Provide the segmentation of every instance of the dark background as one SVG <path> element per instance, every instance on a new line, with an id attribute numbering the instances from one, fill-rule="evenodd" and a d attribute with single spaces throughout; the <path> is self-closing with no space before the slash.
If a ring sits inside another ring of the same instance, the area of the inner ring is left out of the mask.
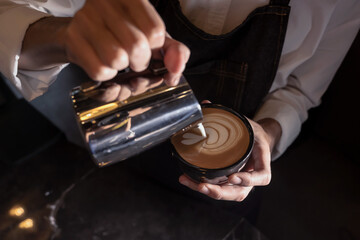
<path id="1" fill-rule="evenodd" d="M 4 83 L 0 82 L 0 239 L 68 239 L 229 239 L 313 240 L 317 239 L 338 240 L 351 240 L 360 239 L 360 173 L 360 160 L 358 152 L 360 148 L 359 112 L 360 80 L 360 38 L 359 34 L 323 99 L 323 103 L 318 107 L 310 111 L 309 119 L 305 123 L 301 134 L 284 155 L 272 164 L 273 177 L 269 186 L 255 189 L 260 193 L 261 203 L 251 217 L 245 220 L 233 213 L 199 200 L 192 199 L 143 176 L 125 164 L 117 164 L 108 168 L 97 169 L 85 150 L 67 142 L 62 133 L 31 107 L 28 103 L 13 96 Z M 8 215 L 9 209 L 16 205 L 24 206 L 26 213 L 17 219 Z M 18 229 L 18 224 L 26 218 L 34 219 L 35 226 L 32 230 Z"/>

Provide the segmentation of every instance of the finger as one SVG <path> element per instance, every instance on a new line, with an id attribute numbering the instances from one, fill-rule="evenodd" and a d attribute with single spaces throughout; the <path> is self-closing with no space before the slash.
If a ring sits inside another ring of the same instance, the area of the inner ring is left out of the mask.
<path id="1" fill-rule="evenodd" d="M 184 175 L 183 175 L 179 177 L 179 182 L 184 185 L 195 191 L 197 191 L 214 199 L 219 200 L 242 201 L 246 198 L 250 191 L 251 191 L 252 187 L 247 187 L 232 185 L 216 185 L 205 183 L 197 183 L 191 180 L 191 179 Z"/>
<path id="2" fill-rule="evenodd" d="M 144 34 L 131 20 L 126 17 L 127 13 L 120 4 L 120 2 L 115 1 L 94 1 L 94 6 L 98 8 L 97 11 L 101 14 L 101 18 L 104 23 L 109 30 L 119 42 L 120 46 L 124 48 L 128 56 L 129 62 L 130 67 L 135 71 L 142 71 L 146 69 L 150 60 L 151 55 L 151 51 L 148 40 Z"/>
<path id="3" fill-rule="evenodd" d="M 271 180 L 271 176 L 270 157 L 266 151 L 262 151 L 259 146 L 256 146 L 256 150 L 254 146 L 253 154 L 247 165 L 249 165 L 247 168 L 246 165 L 243 171 L 230 175 L 228 181 L 233 184 L 244 186 L 264 186 L 269 184 Z"/>
<path id="4" fill-rule="evenodd" d="M 175 86 L 179 84 L 177 83 L 179 83 L 182 76 L 181 74 L 174 74 L 170 72 L 169 72 L 164 75 L 164 77 L 165 83 L 169 86 Z"/>
<path id="5" fill-rule="evenodd" d="M 120 43 L 108 29 L 102 21 L 98 21 L 100 17 L 97 17 L 97 11 L 90 7 L 85 7 L 76 14 L 74 20 L 78 26 L 78 30 L 82 33 L 93 48 L 99 58 L 102 62 L 104 64 L 111 68 L 118 70 L 121 70 L 127 67 L 129 63 L 128 55 L 124 48 L 120 44 Z"/>
<path id="6" fill-rule="evenodd" d="M 244 186 L 264 186 L 269 184 L 271 180 L 271 171 L 263 170 L 262 171 L 242 172 L 236 173 L 229 176 L 229 182 L 233 184 Z"/>
<path id="7" fill-rule="evenodd" d="M 190 56 L 190 50 L 183 44 L 179 42 L 168 37 L 167 37 L 163 48 L 164 54 L 163 58 L 164 60 L 164 64 L 168 71 L 168 72 L 165 76 L 165 81 L 168 85 L 173 86 L 177 85 L 185 68 L 187 62 Z"/>
<path id="8" fill-rule="evenodd" d="M 237 201 L 240 202 L 244 200 L 248 195 L 253 187 L 247 187 L 235 185 L 222 185 L 206 184 L 202 184 L 205 185 L 201 187 L 209 189 L 208 190 L 208 196 L 214 199 L 219 200 Z"/>
<path id="9" fill-rule="evenodd" d="M 190 55 L 190 50 L 185 45 L 180 42 L 168 37 L 167 37 L 165 41 L 163 49 L 164 53 L 164 64 L 168 71 L 174 74 L 181 74 L 185 68 L 186 64 L 189 59 Z"/>
<path id="10" fill-rule="evenodd" d="M 164 45 L 166 31 L 165 30 L 165 25 L 161 18 L 153 6 L 149 1 L 144 1 L 134 0 L 132 1 L 124 1 L 122 4 L 124 9 L 128 14 L 131 19 L 140 30 L 144 33 L 148 40 L 151 49 L 160 48 Z"/>
<path id="11" fill-rule="evenodd" d="M 112 78 L 117 74 L 117 70 L 111 68 L 102 63 L 98 57 L 94 50 L 88 42 L 80 35 L 79 35 L 76 27 L 70 27 L 67 34 L 68 38 L 66 44 L 65 42 L 66 48 L 66 53 L 69 61 L 78 65 L 84 69 L 91 79 L 96 80 L 100 80 L 98 81 L 108 80 Z"/>
<path id="12" fill-rule="evenodd" d="M 252 162 L 248 162 L 241 171 L 242 172 L 251 172 L 255 171 L 254 164 Z"/>
<path id="13" fill-rule="evenodd" d="M 124 24 L 120 24 L 119 28 L 122 28 L 126 33 L 125 29 L 128 30 L 128 34 L 123 35 L 119 40 L 121 44 L 124 48 L 128 55 L 129 61 L 129 65 L 132 70 L 139 72 L 145 70 L 148 66 L 151 56 L 151 50 L 148 42 L 146 38 L 142 32 L 141 32 L 130 23 L 125 21 Z"/>
<path id="14" fill-rule="evenodd" d="M 261 186 L 268 185 L 271 180 L 271 154 L 269 150 L 269 146 L 266 142 L 262 140 L 263 138 L 261 132 L 256 134 L 256 127 L 255 130 L 255 142 L 251 157 L 250 157 L 249 161 L 245 167 L 246 171 L 242 171 L 231 175 L 229 178 L 229 182 L 233 184 L 239 184 L 243 186 Z"/>
<path id="15" fill-rule="evenodd" d="M 208 100 L 204 100 L 200 103 L 205 104 L 207 104 L 212 103 Z"/>
<path id="16" fill-rule="evenodd" d="M 179 82 L 182 76 L 182 72 L 184 71 L 186 64 L 189 59 L 190 55 L 190 50 L 183 44 L 169 37 L 166 37 L 164 46 L 161 51 L 157 50 L 153 51 L 152 56 L 155 59 L 163 59 L 165 66 L 168 71 L 164 77 L 165 83 L 170 86 L 176 86 Z"/>
<path id="17" fill-rule="evenodd" d="M 202 193 L 206 195 L 209 193 L 207 188 L 204 188 L 203 184 L 199 183 L 197 183 L 185 175 L 181 175 L 179 178 L 179 182 L 185 186 L 186 186 L 195 191 L 201 192 Z"/>

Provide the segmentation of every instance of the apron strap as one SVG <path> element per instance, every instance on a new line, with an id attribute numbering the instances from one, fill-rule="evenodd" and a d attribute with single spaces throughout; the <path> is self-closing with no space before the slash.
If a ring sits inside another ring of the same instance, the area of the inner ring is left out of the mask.
<path id="1" fill-rule="evenodd" d="M 291 0 L 271 0 L 270 3 L 270 5 L 279 5 L 288 6 L 290 1 Z"/>

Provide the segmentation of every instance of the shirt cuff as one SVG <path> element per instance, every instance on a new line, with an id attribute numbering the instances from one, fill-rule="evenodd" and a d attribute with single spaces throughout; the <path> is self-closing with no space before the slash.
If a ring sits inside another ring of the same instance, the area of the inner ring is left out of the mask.
<path id="1" fill-rule="evenodd" d="M 51 84 L 55 81 L 58 75 L 64 67 L 65 67 L 69 64 L 63 64 L 46 70 L 36 71 L 28 71 L 19 69 L 18 73 L 17 78 L 21 79 L 23 89 L 22 94 L 24 98 L 30 101 L 40 96 L 46 92 Z"/>
<path id="2" fill-rule="evenodd" d="M 31 8 L 27 5 L 17 5 L 7 10 L 0 15 L 0 56 L 0 70 L 5 77 L 23 94 L 25 98 L 30 99 L 39 94 L 41 90 L 32 88 L 38 85 L 33 82 L 28 84 L 29 77 L 24 77 L 24 74 L 18 74 L 18 61 L 22 46 L 23 39 L 30 24 L 31 24 L 42 18 L 50 15 L 44 12 Z M 47 81 L 51 82 L 51 77 L 46 80 L 44 76 L 40 84 L 43 85 Z M 37 92 L 34 96 L 34 91 Z"/>
<path id="3" fill-rule="evenodd" d="M 256 114 L 254 118 L 255 121 L 258 121 L 262 119 L 269 118 L 276 120 L 280 125 L 282 130 L 282 134 L 279 141 L 274 147 L 272 154 L 272 160 L 275 160 L 282 155 L 285 151 L 296 138 L 299 135 L 301 127 L 301 120 L 296 110 L 291 106 L 279 100 L 275 99 L 267 99 Z"/>

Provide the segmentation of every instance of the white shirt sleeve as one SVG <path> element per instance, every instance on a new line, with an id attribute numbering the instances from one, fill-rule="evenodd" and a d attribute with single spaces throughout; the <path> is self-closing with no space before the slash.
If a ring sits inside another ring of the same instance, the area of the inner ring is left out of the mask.
<path id="1" fill-rule="evenodd" d="M 0 70 L 7 79 L 22 92 L 25 98 L 31 99 L 39 95 L 39 91 L 35 88 L 34 84 L 36 80 L 31 82 L 32 77 L 23 75 L 22 77 L 18 76 L 18 61 L 23 39 L 28 26 L 39 19 L 50 15 L 37 9 L 33 8 L 26 4 L 17 5 L 17 4 L 3 1 L 0 6 L 0 29 L 2 29 L 0 32 Z"/>
<path id="2" fill-rule="evenodd" d="M 322 6 L 313 6 L 313 12 L 307 11 L 309 15 L 299 14 L 289 22 L 289 26 L 286 40 L 291 40 L 294 50 L 285 42 L 284 48 L 285 52 L 282 57 L 277 75 L 270 93 L 256 115 L 254 120 L 259 120 L 265 118 L 271 118 L 277 120 L 280 124 L 282 128 L 282 136 L 273 153 L 273 159 L 278 158 L 288 147 L 293 142 L 300 132 L 302 123 L 307 119 L 309 109 L 320 104 L 322 96 L 328 87 L 335 74 L 359 30 L 360 24 L 360 1 L 338 1 L 338 3 L 332 6 L 329 5 L 327 9 Z M 309 26 L 307 33 L 302 36 L 300 40 L 293 39 L 299 29 L 296 24 L 303 24 L 303 33 L 307 23 Z M 329 16 L 329 18 L 319 18 L 318 16 Z M 296 42 L 300 43 L 294 48 Z M 311 19 L 307 21 L 303 19 Z"/>
<path id="3" fill-rule="evenodd" d="M 23 38 L 29 25 L 44 17 L 52 15 L 51 8 L 59 9 L 63 12 L 56 12 L 56 15 L 61 16 L 71 15 L 75 11 L 74 2 L 65 0 L 57 1 L 49 1 L 52 3 L 47 3 L 47 1 L 13 1 L 0 1 L 0 71 L 22 94 L 27 100 L 31 100 L 43 94 L 48 88 L 51 83 L 55 80 L 57 75 L 65 65 L 61 65 L 42 71 L 26 71 L 18 69 L 18 62 L 21 50 Z"/>

